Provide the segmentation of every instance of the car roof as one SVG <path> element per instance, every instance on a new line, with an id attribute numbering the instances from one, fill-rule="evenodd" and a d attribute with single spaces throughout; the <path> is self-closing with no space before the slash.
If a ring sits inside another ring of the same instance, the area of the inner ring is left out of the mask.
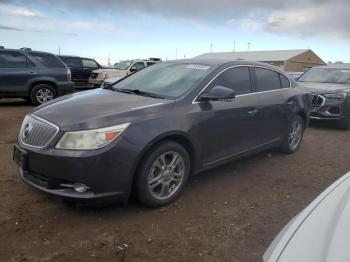
<path id="1" fill-rule="evenodd" d="M 0 49 L 0 51 L 11 51 L 22 52 L 26 53 L 28 52 L 32 52 L 46 54 L 53 54 L 49 52 L 38 51 L 30 49 L 11 49 L 3 48 L 5 49 Z"/>
<path id="2" fill-rule="evenodd" d="M 223 66 L 230 66 L 243 65 L 250 66 L 265 67 L 286 74 L 284 71 L 279 68 L 270 64 L 260 62 L 244 60 L 240 60 L 220 59 L 182 59 L 180 60 L 171 60 L 164 62 L 167 63 L 173 63 L 200 64 L 211 65 L 216 67 Z"/>
<path id="3" fill-rule="evenodd" d="M 312 69 L 316 68 L 329 69 L 350 69 L 350 64 L 329 64 L 331 65 L 321 66 L 313 67 Z"/>

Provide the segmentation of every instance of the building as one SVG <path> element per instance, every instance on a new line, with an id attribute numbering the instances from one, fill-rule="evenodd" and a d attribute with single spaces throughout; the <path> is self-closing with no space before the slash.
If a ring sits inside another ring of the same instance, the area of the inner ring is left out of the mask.
<path id="1" fill-rule="evenodd" d="M 243 60 L 256 61 L 268 63 L 272 65 L 277 66 L 284 70 L 288 72 L 302 72 L 312 67 L 316 66 L 327 65 L 324 61 L 311 50 L 307 49 L 300 49 L 296 50 L 286 50 L 264 51 L 258 51 L 236 52 L 220 52 L 206 53 L 193 58 L 198 59 L 220 59 Z"/>

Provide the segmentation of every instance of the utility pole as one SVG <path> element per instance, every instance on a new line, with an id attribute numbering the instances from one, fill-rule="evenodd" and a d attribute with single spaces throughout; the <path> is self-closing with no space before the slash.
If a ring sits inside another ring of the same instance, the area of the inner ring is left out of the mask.
<path id="1" fill-rule="evenodd" d="M 59 49 L 58 51 L 60 52 L 58 52 L 60 56 L 61 54 L 60 44 L 59 47 L 58 45 Z"/>
<path id="2" fill-rule="evenodd" d="M 250 47 L 252 43 L 248 43 L 248 45 L 247 50 L 250 51 Z"/>
<path id="3" fill-rule="evenodd" d="M 109 53 L 108 60 L 108 65 L 112 65 L 110 63 L 111 53 Z"/>
<path id="4" fill-rule="evenodd" d="M 178 58 L 178 49 L 176 49 L 176 61 Z"/>
<path id="5" fill-rule="evenodd" d="M 235 52 L 236 48 L 236 42 L 234 40 L 233 45 L 233 52 Z"/>
<path id="6" fill-rule="evenodd" d="M 213 43 L 211 43 L 211 45 L 210 52 L 213 53 Z"/>

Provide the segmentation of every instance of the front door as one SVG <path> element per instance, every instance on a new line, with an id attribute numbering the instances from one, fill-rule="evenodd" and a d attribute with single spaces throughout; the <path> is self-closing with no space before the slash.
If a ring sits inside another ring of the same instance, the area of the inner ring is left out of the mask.
<path id="1" fill-rule="evenodd" d="M 231 101 L 221 101 L 199 102 L 202 111 L 201 134 L 201 141 L 204 141 L 202 145 L 202 153 L 203 165 L 206 166 L 233 156 L 253 148 L 257 146 L 259 142 L 259 128 L 257 124 L 259 109 L 259 102 L 257 96 L 253 92 L 249 67 L 235 67 L 228 69 L 217 76 L 204 92 L 215 86 L 222 86 L 233 89 L 236 94 L 236 98 Z"/>

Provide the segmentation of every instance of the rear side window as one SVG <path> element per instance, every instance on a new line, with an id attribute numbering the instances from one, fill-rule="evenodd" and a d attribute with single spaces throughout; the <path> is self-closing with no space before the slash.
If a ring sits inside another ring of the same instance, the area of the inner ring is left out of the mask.
<path id="1" fill-rule="evenodd" d="M 210 88 L 217 86 L 223 86 L 231 89 L 235 91 L 236 95 L 240 95 L 247 94 L 252 92 L 251 80 L 250 77 L 249 68 L 247 67 L 238 67 L 236 68 L 232 68 L 225 71 L 221 74 L 210 84 Z"/>
<path id="2" fill-rule="evenodd" d="M 34 67 L 34 65 L 26 56 L 19 52 L 13 51 L 0 51 L 0 68 L 23 68 Z"/>
<path id="3" fill-rule="evenodd" d="M 260 92 L 274 90 L 281 89 L 281 83 L 279 75 L 280 74 L 276 72 L 268 69 L 260 68 L 255 68 L 256 77 L 257 85 L 257 91 Z"/>
<path id="4" fill-rule="evenodd" d="M 290 88 L 290 83 L 289 79 L 285 76 L 281 74 L 279 74 L 280 76 L 281 84 L 282 88 Z"/>
<path id="5" fill-rule="evenodd" d="M 46 53 L 34 52 L 30 52 L 28 53 L 44 65 L 48 67 L 55 68 L 63 68 L 65 67 L 63 63 L 55 56 L 51 54 Z"/>
<path id="6" fill-rule="evenodd" d="M 150 66 L 156 64 L 155 62 L 146 62 L 147 66 Z"/>

